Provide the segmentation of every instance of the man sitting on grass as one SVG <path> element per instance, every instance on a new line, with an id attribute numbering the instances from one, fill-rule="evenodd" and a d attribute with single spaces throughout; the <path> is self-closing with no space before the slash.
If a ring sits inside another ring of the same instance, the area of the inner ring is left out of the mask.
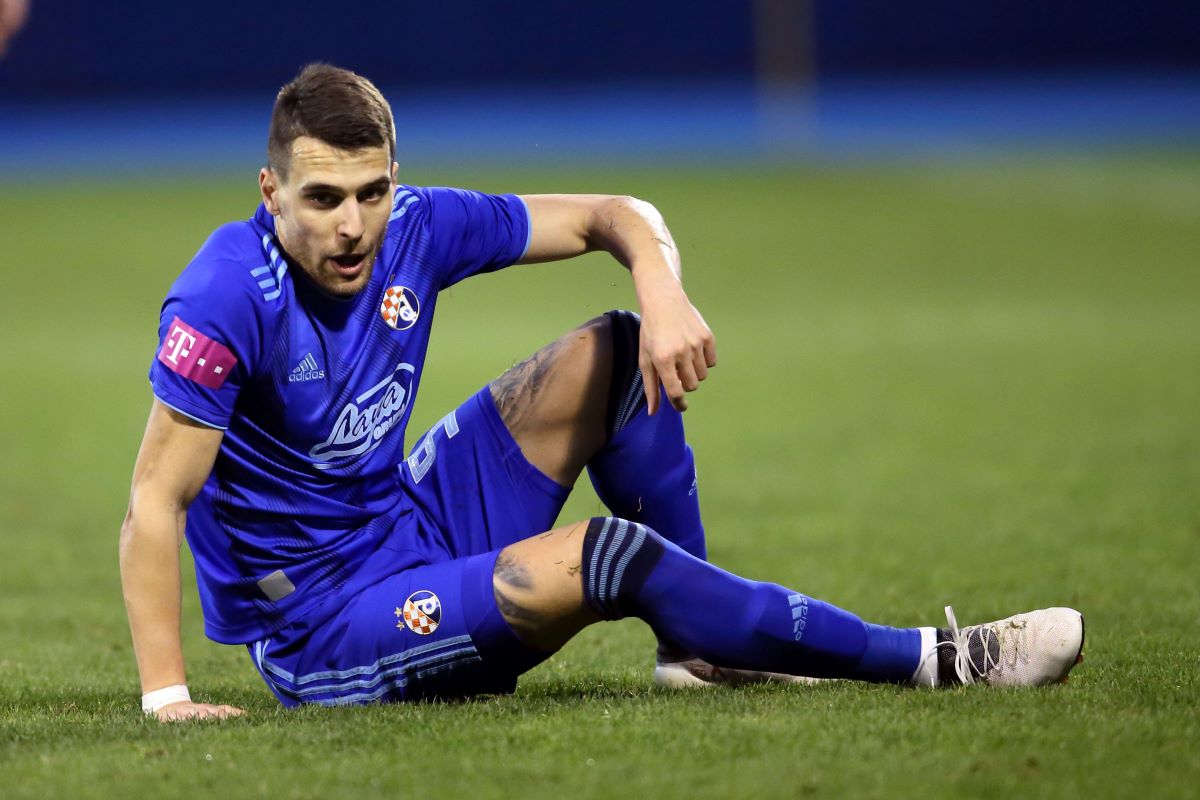
<path id="1" fill-rule="evenodd" d="M 136 465 L 120 547 L 123 584 L 146 710 L 162 720 L 228 716 L 240 709 L 190 701 L 180 640 L 179 543 L 185 533 L 194 554 L 207 636 L 219 642 L 245 645 L 268 686 L 284 705 L 366 703 L 513 691 L 518 678 L 591 623 L 633 616 L 646 620 L 660 640 L 655 679 L 668 687 L 774 679 L 839 678 L 918 685 L 1039 685 L 1064 680 L 1084 646 L 1083 616 L 1069 608 L 1044 609 L 960 630 L 948 608 L 949 628 L 895 628 L 867 623 L 846 611 L 782 586 L 743 579 L 707 562 L 691 448 L 685 442 L 681 412 L 716 360 L 714 336 L 681 287 L 679 254 L 661 217 L 651 205 L 628 197 L 583 195 L 495 196 L 454 189 L 398 185 L 392 110 L 371 82 L 342 69 L 314 64 L 278 93 L 270 125 L 267 166 L 259 174 L 262 204 L 250 219 L 218 228 L 174 284 L 161 310 L 159 349 L 149 372 L 155 397 Z M 438 292 L 467 277 L 517 264 L 564 259 L 597 249 L 609 251 L 631 274 L 643 316 L 616 310 L 585 323 L 512 368 L 440 420 L 405 458 L 402 436 L 418 389 Z M 583 468 L 612 515 L 550 529 Z"/>

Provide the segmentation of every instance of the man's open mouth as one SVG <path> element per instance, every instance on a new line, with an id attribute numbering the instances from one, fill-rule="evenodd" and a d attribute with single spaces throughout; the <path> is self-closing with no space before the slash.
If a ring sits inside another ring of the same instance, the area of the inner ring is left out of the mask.
<path id="1" fill-rule="evenodd" d="M 334 256 L 330 258 L 338 272 L 345 275 L 352 275 L 356 273 L 361 269 L 365 262 L 367 253 L 352 253 L 343 255 Z"/>

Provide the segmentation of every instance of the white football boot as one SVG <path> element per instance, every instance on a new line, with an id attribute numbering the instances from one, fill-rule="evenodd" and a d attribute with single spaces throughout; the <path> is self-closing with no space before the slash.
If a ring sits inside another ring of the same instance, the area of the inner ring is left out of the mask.
<path id="1" fill-rule="evenodd" d="M 672 689 L 705 688 L 723 685 L 727 686 L 762 683 L 815 684 L 821 679 L 778 673 L 729 668 L 716 666 L 698 657 L 693 656 L 679 660 L 664 660 L 660 657 L 655 663 L 654 680 L 657 685 Z"/>
<path id="2" fill-rule="evenodd" d="M 945 607 L 949 628 L 938 631 L 938 640 L 926 659 L 933 662 L 922 670 L 931 678 L 920 683 L 933 684 L 932 675 L 937 675 L 936 685 L 948 685 L 981 683 L 991 686 L 1040 686 L 1066 682 L 1071 669 L 1083 660 L 1084 622 L 1082 613 L 1070 608 L 1056 607 L 1023 613 L 993 622 L 959 628 L 952 607 Z"/>

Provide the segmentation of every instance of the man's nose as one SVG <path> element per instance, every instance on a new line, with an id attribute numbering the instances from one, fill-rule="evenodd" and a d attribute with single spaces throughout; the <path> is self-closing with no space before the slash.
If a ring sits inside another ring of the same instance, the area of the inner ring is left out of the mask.
<path id="1" fill-rule="evenodd" d="M 361 238 L 364 232 L 364 224 L 360 206 L 356 199 L 352 198 L 342 204 L 341 215 L 337 230 L 339 237 L 354 240 Z"/>

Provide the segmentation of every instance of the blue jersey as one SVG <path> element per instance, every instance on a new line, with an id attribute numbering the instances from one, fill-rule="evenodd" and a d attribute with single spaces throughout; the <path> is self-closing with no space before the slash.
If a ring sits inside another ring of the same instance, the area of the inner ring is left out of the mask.
<path id="1" fill-rule="evenodd" d="M 275 237 L 273 219 L 261 205 L 251 220 L 225 225 L 213 234 L 170 290 L 160 314 L 160 348 L 149 372 L 154 394 L 161 402 L 204 424 L 226 430 L 212 473 L 187 515 L 186 535 L 195 560 L 207 636 L 222 643 L 242 643 L 260 639 L 338 595 L 366 586 L 382 576 L 371 575 L 372 555 L 387 547 L 399 555 L 387 561 L 391 572 L 437 543 L 393 540 L 398 536 L 420 538 L 420 528 L 395 524 L 414 509 L 397 466 L 404 454 L 404 433 L 418 388 L 438 292 L 466 277 L 511 265 L 526 252 L 530 229 L 527 209 L 519 198 L 450 189 L 401 186 L 398 190 L 369 284 L 350 300 L 338 300 L 321 293 L 285 258 Z"/>

